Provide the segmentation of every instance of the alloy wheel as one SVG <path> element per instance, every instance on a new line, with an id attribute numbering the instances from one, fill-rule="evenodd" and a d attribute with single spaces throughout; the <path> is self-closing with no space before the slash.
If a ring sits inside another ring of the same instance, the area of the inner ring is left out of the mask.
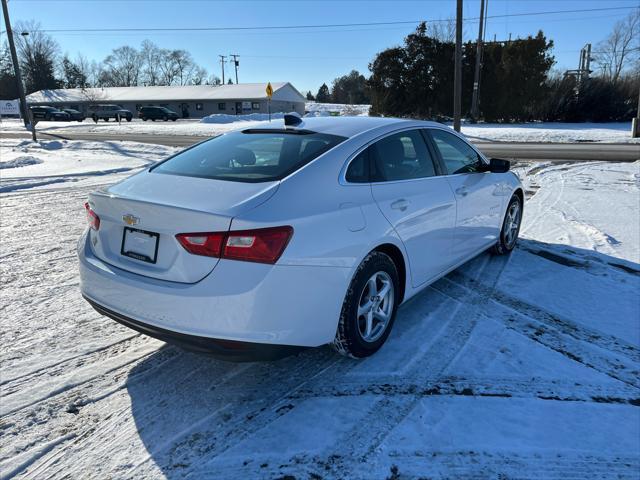
<path id="1" fill-rule="evenodd" d="M 379 339 L 385 331 L 391 319 L 393 311 L 395 296 L 393 282 L 389 274 L 383 271 L 379 271 L 371 276 L 364 286 L 358 303 L 357 318 L 358 331 L 363 340 L 370 343 Z"/>

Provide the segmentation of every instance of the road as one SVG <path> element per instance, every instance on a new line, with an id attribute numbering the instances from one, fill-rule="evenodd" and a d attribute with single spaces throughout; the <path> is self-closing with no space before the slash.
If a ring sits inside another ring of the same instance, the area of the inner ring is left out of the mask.
<path id="1" fill-rule="evenodd" d="M 575 143 L 571 144 L 547 143 L 476 142 L 477 147 L 489 157 L 503 158 L 516 160 L 577 161 L 593 160 L 606 161 L 634 161 L 640 159 L 640 144 Z M 188 146 L 203 140 L 205 136 L 185 135 L 133 134 L 73 133 L 58 134 L 39 132 L 40 138 L 78 140 L 107 141 L 122 140 L 172 146 Z M 5 138 L 30 138 L 29 133 L 7 132 L 1 134 Z"/>

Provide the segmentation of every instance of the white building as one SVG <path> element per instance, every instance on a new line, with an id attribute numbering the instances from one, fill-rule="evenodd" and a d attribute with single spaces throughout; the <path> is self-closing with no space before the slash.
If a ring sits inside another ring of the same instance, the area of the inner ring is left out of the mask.
<path id="1" fill-rule="evenodd" d="M 164 106 L 176 112 L 183 117 L 199 118 L 212 114 L 231 114 L 268 113 L 269 103 L 266 91 L 267 83 L 242 84 L 170 86 L 111 87 L 99 88 L 42 90 L 28 95 L 26 100 L 29 105 L 47 105 L 59 108 L 72 108 L 87 113 L 91 105 L 104 104 L 115 104 L 131 111 L 135 117 L 141 106 Z M 273 93 L 270 103 L 271 112 L 289 112 L 294 111 L 304 115 L 305 97 L 288 82 L 272 82 Z"/>

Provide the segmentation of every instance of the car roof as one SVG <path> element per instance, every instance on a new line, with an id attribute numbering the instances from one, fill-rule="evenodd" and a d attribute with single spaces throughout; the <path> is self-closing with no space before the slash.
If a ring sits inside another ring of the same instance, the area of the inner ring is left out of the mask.
<path id="1" fill-rule="evenodd" d="M 294 127 L 286 127 L 291 129 L 309 130 L 315 132 L 341 136 L 349 138 L 365 132 L 378 129 L 385 130 L 391 127 L 396 127 L 401 128 L 405 126 L 409 127 L 414 126 L 417 128 L 436 127 L 442 127 L 443 125 L 435 122 L 396 118 L 360 116 L 347 116 L 339 117 L 326 116 L 322 117 L 303 117 L 302 122 Z M 271 122 L 261 124 L 252 128 L 267 129 L 276 129 L 281 130 L 283 126 L 283 119 Z"/>

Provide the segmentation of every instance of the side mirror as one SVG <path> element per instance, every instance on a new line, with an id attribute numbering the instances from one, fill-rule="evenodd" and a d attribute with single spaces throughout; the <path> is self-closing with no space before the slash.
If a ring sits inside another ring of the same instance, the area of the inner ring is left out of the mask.
<path id="1" fill-rule="evenodd" d="M 496 158 L 491 158 L 490 163 L 488 169 L 491 173 L 507 173 L 510 169 L 510 161 Z"/>

